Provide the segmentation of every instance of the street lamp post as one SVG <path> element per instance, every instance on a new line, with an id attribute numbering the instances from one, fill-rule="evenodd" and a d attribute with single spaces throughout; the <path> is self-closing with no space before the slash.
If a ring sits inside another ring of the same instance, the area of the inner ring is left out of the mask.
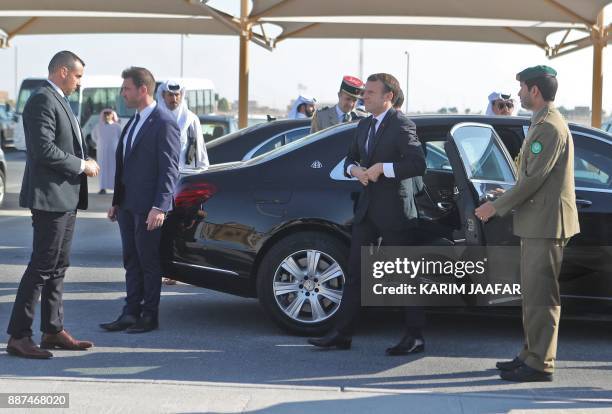
<path id="1" fill-rule="evenodd" d="M 180 77 L 183 78 L 184 74 L 184 34 L 181 34 L 180 37 Z"/>
<path id="2" fill-rule="evenodd" d="M 405 51 L 407 65 L 406 72 L 406 89 L 404 94 L 405 104 L 405 112 L 407 115 L 408 111 L 408 107 L 409 83 L 409 72 L 410 56 L 408 51 Z"/>

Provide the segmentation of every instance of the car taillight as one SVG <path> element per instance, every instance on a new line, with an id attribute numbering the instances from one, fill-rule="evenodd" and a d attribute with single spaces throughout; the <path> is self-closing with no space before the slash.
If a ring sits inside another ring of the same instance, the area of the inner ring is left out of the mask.
<path id="1" fill-rule="evenodd" d="M 175 197 L 175 207 L 189 207 L 203 203 L 215 194 L 217 190 L 213 184 L 205 183 L 186 183 L 180 186 Z"/>

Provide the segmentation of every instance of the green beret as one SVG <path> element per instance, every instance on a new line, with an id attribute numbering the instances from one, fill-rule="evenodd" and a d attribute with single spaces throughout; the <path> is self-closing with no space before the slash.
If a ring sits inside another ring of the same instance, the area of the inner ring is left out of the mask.
<path id="1" fill-rule="evenodd" d="M 516 75 L 516 81 L 524 81 L 532 79 L 539 77 L 556 77 L 557 73 L 554 69 L 548 66 L 544 65 L 537 65 L 539 66 L 530 67 L 520 72 Z"/>

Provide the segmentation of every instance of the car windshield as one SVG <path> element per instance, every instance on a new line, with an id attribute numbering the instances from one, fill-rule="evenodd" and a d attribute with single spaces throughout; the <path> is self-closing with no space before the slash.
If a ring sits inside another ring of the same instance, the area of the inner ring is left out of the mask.
<path id="1" fill-rule="evenodd" d="M 355 128 L 358 123 L 346 123 L 325 129 L 296 140 L 283 146 L 279 147 L 245 162 L 246 165 L 252 165 L 269 161 L 275 158 L 283 156 L 298 149 L 341 132 Z"/>

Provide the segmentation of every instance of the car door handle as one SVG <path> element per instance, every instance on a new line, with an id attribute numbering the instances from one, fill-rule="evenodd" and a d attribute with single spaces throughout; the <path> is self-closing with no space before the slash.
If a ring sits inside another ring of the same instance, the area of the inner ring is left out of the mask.
<path id="1" fill-rule="evenodd" d="M 438 202 L 437 205 L 437 207 L 441 210 L 445 212 L 451 209 L 452 209 L 453 205 L 451 202 Z"/>
<path id="2" fill-rule="evenodd" d="M 576 199 L 576 205 L 583 208 L 587 208 L 591 206 L 592 204 L 593 203 L 589 200 L 581 199 Z"/>

